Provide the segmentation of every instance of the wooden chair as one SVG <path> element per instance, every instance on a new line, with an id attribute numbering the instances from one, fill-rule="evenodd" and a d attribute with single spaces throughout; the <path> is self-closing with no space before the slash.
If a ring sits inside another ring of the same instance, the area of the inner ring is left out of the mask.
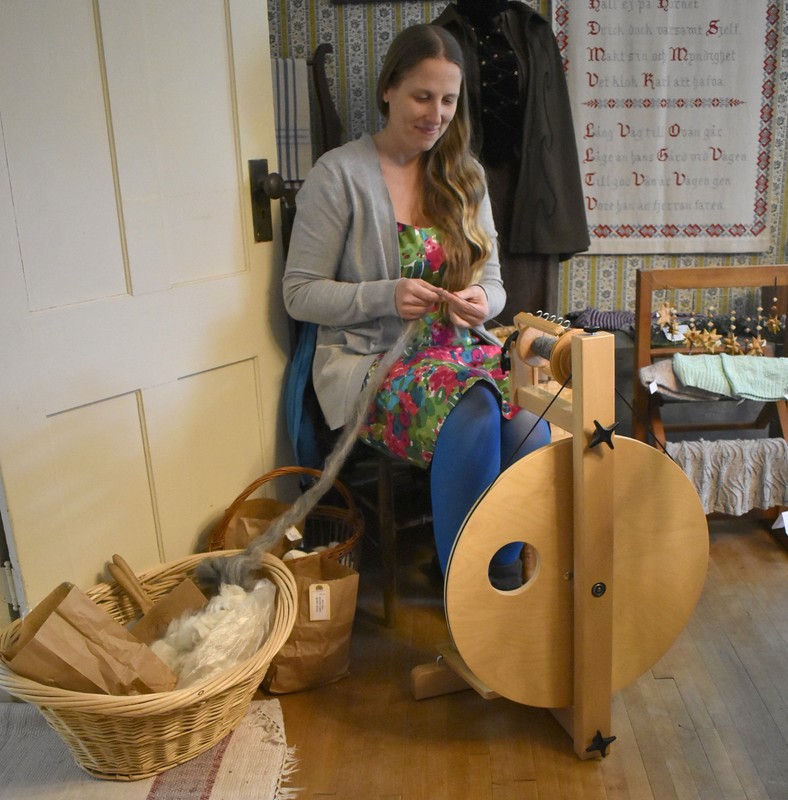
<path id="1" fill-rule="evenodd" d="M 390 628 L 396 623 L 398 588 L 398 537 L 402 531 L 431 526 L 432 518 L 428 494 L 428 473 L 420 469 L 359 442 L 351 452 L 339 476 L 352 493 L 355 501 L 373 516 L 379 539 L 384 617 L 385 625 Z M 326 456 L 338 437 L 324 430 L 318 435 L 322 437 L 321 448 Z M 322 421 L 321 415 L 317 421 L 319 425 Z"/>
<path id="2" fill-rule="evenodd" d="M 653 394 L 641 383 L 640 370 L 661 358 L 670 357 L 678 352 L 687 352 L 687 347 L 654 347 L 651 338 L 653 293 L 662 290 L 697 289 L 762 288 L 765 308 L 770 306 L 772 296 L 784 297 L 788 284 L 788 265 L 767 265 L 761 266 L 692 268 L 684 269 L 641 270 L 637 271 L 636 294 L 632 429 L 634 438 L 655 444 L 663 444 L 668 431 L 708 431 L 762 429 L 776 419 L 783 437 L 788 439 L 788 404 L 785 400 L 766 404 L 753 421 L 741 421 L 667 424 L 663 422 L 661 412 L 662 401 L 658 395 Z M 786 344 L 788 344 L 788 332 L 784 331 Z"/>

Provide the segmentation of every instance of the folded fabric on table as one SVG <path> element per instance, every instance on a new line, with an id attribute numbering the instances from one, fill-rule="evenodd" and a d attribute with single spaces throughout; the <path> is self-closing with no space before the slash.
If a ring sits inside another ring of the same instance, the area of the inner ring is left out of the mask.
<path id="1" fill-rule="evenodd" d="M 721 358 L 717 355 L 693 355 L 675 354 L 672 359 L 673 369 L 679 381 L 686 387 L 695 387 L 710 392 L 728 397 L 736 397 L 723 370 Z"/>
<path id="2" fill-rule="evenodd" d="M 706 514 L 716 512 L 739 516 L 755 508 L 765 509 L 788 504 L 788 443 L 783 439 L 707 440 L 702 439 L 697 441 L 669 442 L 666 446 L 667 452 L 689 477 L 699 494 Z"/>
<path id="3" fill-rule="evenodd" d="M 746 399 L 762 401 L 774 401 L 788 399 L 788 358 L 779 358 L 734 356 L 724 353 L 719 356 L 723 371 L 735 395 Z"/>
<path id="4" fill-rule="evenodd" d="M 642 385 L 648 388 L 655 384 L 655 391 L 667 398 L 686 401 L 703 401 L 727 399 L 729 395 L 722 395 L 692 386 L 686 386 L 679 381 L 675 373 L 671 359 L 660 359 L 654 363 L 641 368 L 639 374 Z"/>
<path id="5" fill-rule="evenodd" d="M 788 399 L 788 358 L 779 358 L 736 356 L 723 353 L 712 355 L 691 355 L 677 354 L 673 356 L 672 365 L 677 379 L 686 387 L 693 387 L 729 397 L 768 402 Z"/>

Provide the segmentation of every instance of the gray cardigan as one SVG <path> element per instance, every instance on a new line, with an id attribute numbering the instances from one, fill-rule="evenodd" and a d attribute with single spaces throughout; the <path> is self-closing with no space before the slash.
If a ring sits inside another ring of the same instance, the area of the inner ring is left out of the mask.
<path id="1" fill-rule="evenodd" d="M 395 216 L 372 137 L 366 134 L 359 139 L 328 152 L 313 167 L 297 196 L 297 208 L 283 282 L 284 305 L 292 318 L 319 324 L 313 368 L 313 384 L 329 428 L 339 428 L 350 418 L 368 370 L 376 355 L 389 349 L 401 333 L 405 322 L 396 314 L 395 287 L 401 276 Z M 487 294 L 491 318 L 502 311 L 505 299 L 497 253 L 497 240 L 489 200 L 486 196 L 481 211 L 483 226 L 492 240 L 494 250 L 478 281 Z M 480 327 L 476 331 L 489 342 L 498 342 Z"/>

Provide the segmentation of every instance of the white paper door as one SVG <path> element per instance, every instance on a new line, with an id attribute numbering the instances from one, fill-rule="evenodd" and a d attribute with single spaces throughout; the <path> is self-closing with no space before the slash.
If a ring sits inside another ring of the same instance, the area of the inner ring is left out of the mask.
<path id="1" fill-rule="evenodd" d="M 281 245 L 253 242 L 246 161 L 265 157 L 276 168 L 266 4 L 261 0 L 0 0 L 0 463 L 3 521 L 24 610 L 66 579 L 86 589 L 101 578 L 105 562 L 118 551 L 138 570 L 194 552 L 201 536 L 247 483 L 288 458 L 280 399 L 287 348 L 287 327 L 281 300 Z M 278 212 L 275 208 L 274 235 L 279 243 Z"/>

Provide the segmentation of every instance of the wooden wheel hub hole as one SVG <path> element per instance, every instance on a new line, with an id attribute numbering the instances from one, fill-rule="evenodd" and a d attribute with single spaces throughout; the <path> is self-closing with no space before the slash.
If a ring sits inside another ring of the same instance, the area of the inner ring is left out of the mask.
<path id="1" fill-rule="evenodd" d="M 540 565 L 540 558 L 538 550 L 531 544 L 519 541 L 505 544 L 493 555 L 488 566 L 488 575 L 491 585 L 500 591 L 507 592 L 519 591 L 525 587 L 534 580 L 538 573 Z M 513 563 L 511 559 L 519 549 L 519 554 Z M 506 566 L 502 567 L 496 563 L 501 559 Z"/>

